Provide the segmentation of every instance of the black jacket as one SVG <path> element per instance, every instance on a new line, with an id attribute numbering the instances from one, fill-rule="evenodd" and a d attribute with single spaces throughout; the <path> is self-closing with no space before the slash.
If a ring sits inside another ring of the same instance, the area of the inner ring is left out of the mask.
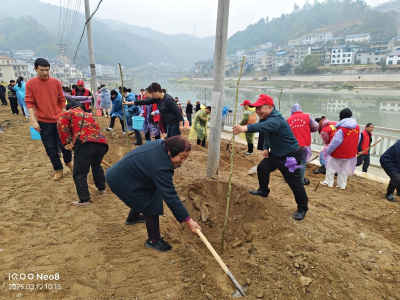
<path id="1" fill-rule="evenodd" d="M 190 216 L 178 196 L 173 183 L 174 167 L 169 157 L 164 145 L 165 140 L 158 140 L 153 142 L 145 144 L 133 150 L 118 162 L 107 170 L 106 175 L 106 181 L 113 193 L 117 195 L 126 205 L 138 212 L 153 215 L 163 215 L 163 199 L 171 210 L 177 220 L 181 222 Z"/>
<path id="2" fill-rule="evenodd" d="M 387 170 L 391 170 L 400 173 L 400 140 L 398 140 L 395 144 L 390 147 L 380 158 L 380 163 L 383 169 Z"/>
<path id="3" fill-rule="evenodd" d="M 201 105 L 200 104 L 196 104 L 195 108 L 195 112 L 197 112 L 201 109 Z"/>
<path id="4" fill-rule="evenodd" d="M 0 84 L 0 96 L 3 100 L 3 97 L 5 100 L 6 87 L 5 89 L 4 85 Z"/>
<path id="5" fill-rule="evenodd" d="M 142 105 L 157 104 L 157 106 L 162 117 L 167 124 L 173 124 L 177 122 L 184 121 L 182 114 L 176 103 L 174 99 L 171 95 L 167 94 L 165 94 L 163 99 L 156 99 L 152 98 L 143 100 L 135 101 L 135 105 Z"/>
<path id="6" fill-rule="evenodd" d="M 185 112 L 187 114 L 193 114 L 193 105 L 191 104 L 187 104 Z"/>
<path id="7" fill-rule="evenodd" d="M 14 86 L 10 84 L 8 86 L 8 96 L 9 100 L 11 98 L 17 98 L 16 91 L 14 90 Z"/>

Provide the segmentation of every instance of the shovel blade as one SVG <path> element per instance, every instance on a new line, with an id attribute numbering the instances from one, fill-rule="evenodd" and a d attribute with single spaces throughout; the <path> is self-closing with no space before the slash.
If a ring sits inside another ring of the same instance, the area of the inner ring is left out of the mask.
<path id="1" fill-rule="evenodd" d="M 234 298 L 238 298 L 243 297 L 239 290 L 236 290 L 235 293 L 232 294 L 233 299 Z M 242 290 L 245 292 L 247 289 L 247 285 L 246 285 L 242 287 Z"/>
<path id="2" fill-rule="evenodd" d="M 4 133 L 3 127 L 0 125 L 0 133 Z"/>

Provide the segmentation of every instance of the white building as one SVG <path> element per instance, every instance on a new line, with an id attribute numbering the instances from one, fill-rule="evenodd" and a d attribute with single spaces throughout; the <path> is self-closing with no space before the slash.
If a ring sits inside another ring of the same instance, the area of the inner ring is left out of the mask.
<path id="1" fill-rule="evenodd" d="M 117 75 L 116 72 L 115 68 L 112 66 L 106 65 L 96 64 L 96 75 L 100 77 L 111 77 Z"/>
<path id="2" fill-rule="evenodd" d="M 345 42 L 360 42 L 369 41 L 370 39 L 370 33 L 360 33 L 362 34 L 346 35 L 345 38 Z"/>
<path id="3" fill-rule="evenodd" d="M 310 36 L 306 36 L 301 38 L 301 44 L 303 45 L 316 44 L 316 43 L 323 44 L 321 43 L 325 44 L 328 41 L 333 38 L 333 34 L 330 32 L 327 33 L 317 34 Z"/>
<path id="4" fill-rule="evenodd" d="M 301 43 L 301 38 L 295 38 L 297 39 L 292 39 L 288 41 L 288 45 L 291 46 L 299 46 Z"/>
<path id="5" fill-rule="evenodd" d="M 339 112 L 345 108 L 349 107 L 349 102 L 344 100 L 329 100 L 327 104 L 327 112 L 334 113 Z"/>
<path id="6" fill-rule="evenodd" d="M 246 51 L 242 49 L 243 50 L 237 50 L 236 53 L 236 57 L 238 58 L 242 58 L 244 54 L 245 56 L 246 52 Z"/>
<path id="7" fill-rule="evenodd" d="M 15 50 L 17 51 L 13 51 L 12 54 L 13 56 L 23 59 L 29 59 L 33 57 L 34 56 L 34 52 L 31 50 Z"/>
<path id="8" fill-rule="evenodd" d="M 272 43 L 270 42 L 265 43 L 267 44 L 263 44 L 259 46 L 259 50 L 260 49 L 264 50 L 272 48 Z"/>
<path id="9" fill-rule="evenodd" d="M 247 57 L 250 64 L 255 64 L 260 62 L 261 58 L 262 57 L 267 55 L 266 51 L 260 50 L 256 51 L 253 51 L 249 52 Z"/>
<path id="10" fill-rule="evenodd" d="M 332 47 L 331 56 L 331 65 L 353 65 L 356 59 L 356 53 L 359 51 L 360 47 L 352 45 L 340 45 L 338 46 L 334 46 Z"/>
<path id="11" fill-rule="evenodd" d="M 379 107 L 380 112 L 389 113 L 395 114 L 400 112 L 400 105 L 398 102 L 394 101 L 390 101 L 388 102 L 384 102 L 380 103 L 380 109 Z"/>
<path id="12" fill-rule="evenodd" d="M 389 54 L 386 59 L 386 64 L 389 65 L 400 65 L 400 50 L 396 50 L 390 53 Z"/>

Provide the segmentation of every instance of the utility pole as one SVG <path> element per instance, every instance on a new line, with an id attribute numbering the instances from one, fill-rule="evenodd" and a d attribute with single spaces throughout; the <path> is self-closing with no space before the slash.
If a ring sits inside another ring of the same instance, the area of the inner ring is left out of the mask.
<path id="1" fill-rule="evenodd" d="M 212 103 L 212 114 L 210 124 L 209 146 L 207 164 L 207 177 L 210 177 L 218 173 L 219 169 L 220 153 L 221 131 L 222 127 L 222 111 L 224 92 L 224 86 L 225 72 L 227 48 L 228 21 L 229 17 L 229 8 L 230 0 L 218 0 L 218 6 L 215 43 L 213 80 Z"/>
<path id="2" fill-rule="evenodd" d="M 96 71 L 94 55 L 93 46 L 92 36 L 91 21 L 87 22 L 87 36 L 88 42 L 89 56 L 90 62 L 91 80 L 91 84 L 92 96 L 97 90 L 97 84 Z M 91 12 L 90 14 L 90 9 L 89 0 L 85 0 L 85 9 L 86 21 L 90 18 Z"/>

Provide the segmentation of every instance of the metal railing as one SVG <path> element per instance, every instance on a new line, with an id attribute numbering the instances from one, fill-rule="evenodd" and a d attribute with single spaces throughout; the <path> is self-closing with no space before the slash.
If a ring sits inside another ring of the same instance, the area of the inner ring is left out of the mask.
<path id="1" fill-rule="evenodd" d="M 400 129 L 387 128 L 375 126 L 373 135 L 372 140 L 372 145 L 379 140 L 382 141 L 375 147 L 371 148 L 370 152 L 371 156 L 379 157 L 391 146 L 398 140 L 400 139 Z M 320 150 L 325 145 L 321 138 L 319 133 L 317 132 L 312 134 L 312 146 L 313 150 Z M 234 113 L 229 113 L 223 118 L 223 123 L 226 131 L 227 127 L 233 127 Z M 237 113 L 237 123 L 239 123 L 241 119 L 243 113 Z M 398 134 L 398 136 L 394 136 L 385 134 L 380 132 L 392 132 Z M 360 125 L 360 128 L 364 128 L 364 125 Z M 288 118 L 288 115 L 283 117 Z"/>

